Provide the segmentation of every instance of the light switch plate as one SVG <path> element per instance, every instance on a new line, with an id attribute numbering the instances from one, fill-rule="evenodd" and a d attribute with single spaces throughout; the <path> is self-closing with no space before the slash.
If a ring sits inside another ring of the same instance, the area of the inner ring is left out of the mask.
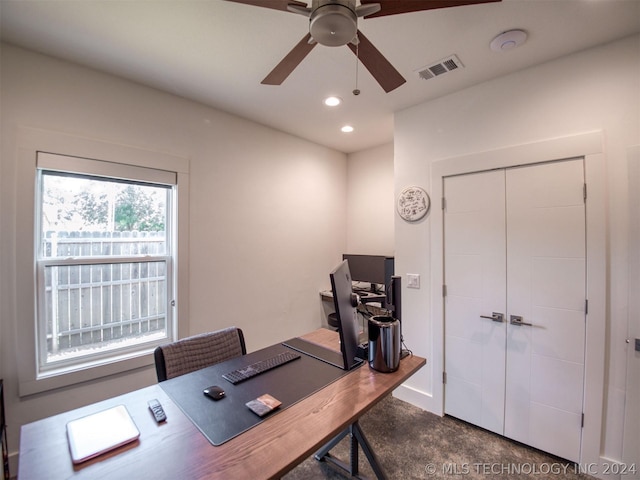
<path id="1" fill-rule="evenodd" d="M 410 288 L 419 289 L 420 287 L 420 275 L 418 274 L 407 274 L 407 287 Z"/>

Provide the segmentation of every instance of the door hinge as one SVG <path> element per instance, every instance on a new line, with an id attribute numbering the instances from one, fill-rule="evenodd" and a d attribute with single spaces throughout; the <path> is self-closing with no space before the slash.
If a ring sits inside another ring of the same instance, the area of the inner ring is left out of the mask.
<path id="1" fill-rule="evenodd" d="M 589 314 L 588 313 L 588 299 L 586 299 L 585 302 L 585 315 Z"/>
<path id="2" fill-rule="evenodd" d="M 445 297 L 447 296 L 447 287 L 448 286 L 444 285 L 442 287 L 442 296 Z"/>
<path id="3" fill-rule="evenodd" d="M 442 197 L 441 200 L 441 209 L 444 211 L 446 207 L 446 201 L 445 197 Z"/>
<path id="4" fill-rule="evenodd" d="M 584 428 L 584 421 L 585 417 L 584 413 L 582 413 L 581 418 L 581 428 Z"/>
<path id="5" fill-rule="evenodd" d="M 583 199 L 586 203 L 587 196 L 587 183 L 583 184 Z"/>
<path id="6" fill-rule="evenodd" d="M 447 376 L 446 372 L 443 371 L 442 380 L 444 385 L 445 384 L 447 383 Z"/>

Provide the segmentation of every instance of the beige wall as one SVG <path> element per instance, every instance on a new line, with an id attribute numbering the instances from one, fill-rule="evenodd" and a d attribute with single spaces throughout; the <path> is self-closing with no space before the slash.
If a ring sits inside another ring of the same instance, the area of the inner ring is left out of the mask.
<path id="1" fill-rule="evenodd" d="M 434 187 L 431 171 L 434 162 L 594 131 L 603 131 L 606 177 L 602 178 L 605 190 L 606 223 L 595 227 L 606 232 L 606 311 L 606 343 L 604 408 L 601 453 L 603 457 L 619 460 L 621 456 L 626 380 L 627 336 L 627 223 L 628 209 L 627 186 L 627 150 L 640 142 L 640 37 L 636 36 L 569 56 L 467 89 L 400 112 L 395 116 L 395 194 L 407 185 L 417 183 L 431 191 Z M 404 275 L 408 272 L 422 274 L 423 289 L 403 293 L 403 322 L 410 334 L 405 335 L 408 346 L 432 359 L 442 358 L 442 340 L 432 336 L 435 319 L 431 317 L 431 305 L 441 292 L 441 285 L 431 285 L 431 215 L 425 222 L 410 225 L 395 219 L 396 273 Z M 433 370 L 434 361 L 407 382 L 416 400 L 434 411 L 441 409 L 441 397 L 433 398 L 443 372 Z M 439 199 L 433 199 L 435 208 L 440 208 Z M 589 439 L 599 444 L 601 438 Z"/>
<path id="2" fill-rule="evenodd" d="M 16 143 L 18 126 L 27 126 L 159 152 L 168 152 L 190 160 L 189 332 L 193 334 L 235 324 L 244 329 L 249 351 L 319 327 L 323 316 L 318 293 L 329 285 L 328 272 L 336 265 L 347 245 L 345 233 L 347 190 L 347 155 L 189 101 L 92 70 L 3 44 L 1 55 L 1 115 L 0 200 L 0 362 L 4 379 L 10 451 L 18 452 L 20 425 L 69 409 L 155 383 L 155 371 L 149 367 L 19 399 L 17 392 L 17 365 L 22 355 L 17 335 L 16 323 L 34 321 L 24 314 L 29 296 L 15 290 L 16 272 L 31 266 L 15 264 L 16 248 L 22 242 L 33 242 L 16 229 L 16 218 L 33 215 L 15 200 L 22 186 L 17 184 Z"/>
<path id="3" fill-rule="evenodd" d="M 393 223 L 394 217 L 393 144 L 386 144 L 377 147 L 350 154 L 348 158 L 347 217 L 348 226 L 347 231 L 347 253 L 379 255 L 394 255 L 394 240 Z"/>

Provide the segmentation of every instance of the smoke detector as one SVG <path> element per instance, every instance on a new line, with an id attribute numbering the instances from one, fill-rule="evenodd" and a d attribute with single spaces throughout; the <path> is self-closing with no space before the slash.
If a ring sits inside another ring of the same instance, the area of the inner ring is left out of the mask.
<path id="1" fill-rule="evenodd" d="M 491 49 L 496 52 L 501 52 L 515 48 L 523 44 L 527 38 L 527 34 L 524 30 L 515 29 L 513 30 L 505 31 L 497 36 L 491 41 L 490 46 Z"/>

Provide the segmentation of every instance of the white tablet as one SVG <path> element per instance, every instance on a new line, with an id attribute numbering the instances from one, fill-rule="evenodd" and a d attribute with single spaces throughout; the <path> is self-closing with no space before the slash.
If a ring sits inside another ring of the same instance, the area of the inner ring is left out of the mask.
<path id="1" fill-rule="evenodd" d="M 67 423 L 67 433 L 72 459 L 74 464 L 80 463 L 135 440 L 139 437 L 140 433 L 124 405 L 120 405 L 115 407 L 71 421 Z"/>

